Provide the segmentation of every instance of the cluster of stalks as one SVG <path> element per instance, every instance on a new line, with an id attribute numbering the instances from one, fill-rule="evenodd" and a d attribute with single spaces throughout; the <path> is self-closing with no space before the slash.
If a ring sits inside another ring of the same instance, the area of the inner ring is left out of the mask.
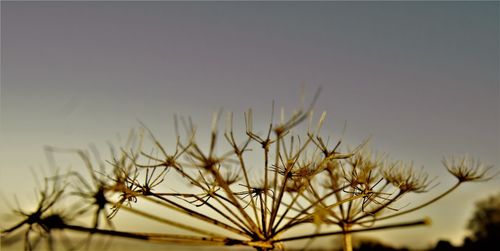
<path id="1" fill-rule="evenodd" d="M 80 155 L 89 173 L 70 172 L 45 179 L 45 186 L 41 189 L 37 208 L 33 211 L 15 210 L 22 219 L 19 223 L 1 230 L 2 239 L 24 230 L 25 250 L 33 250 L 43 238 L 50 249 L 54 248 L 53 233 L 72 231 L 87 233 L 89 238 L 95 234 L 171 244 L 245 246 L 261 250 L 285 249 L 287 243 L 306 239 L 306 247 L 317 237 L 342 235 L 344 251 L 352 250 L 351 233 L 419 225 L 429 223 L 426 219 L 381 225 L 385 220 L 404 215 L 432 204 L 466 182 L 488 180 L 488 168 L 468 158 L 453 158 L 443 161 L 449 172 L 457 178 L 457 182 L 446 191 L 418 205 L 401 205 L 398 201 L 407 194 L 427 192 L 436 182 L 422 171 L 402 162 L 389 161 L 386 157 L 371 153 L 364 144 L 342 153 L 340 140 L 332 144 L 319 135 L 325 113 L 314 124 L 311 109 L 302 109 L 277 123 L 271 122 L 264 133 L 254 132 L 252 110 L 245 114 L 246 132 L 241 139 L 236 138 L 233 128 L 232 115 L 228 115 L 225 132 L 219 135 L 217 114 L 214 119 L 207 149 L 199 146 L 194 125 L 188 120 L 181 119 L 186 136 L 181 138 L 176 121 L 177 140 L 175 145 L 166 147 L 146 128 L 118 150 L 114 150 L 106 164 L 90 160 L 94 155 L 81 150 L 47 148 L 50 153 L 72 152 Z M 180 230 L 172 233 L 159 233 L 123 231 L 116 228 L 112 218 L 123 211 Z M 296 135 L 292 130 L 303 122 L 310 123 L 305 135 Z M 185 185 L 181 193 L 168 186 L 173 179 L 182 181 Z M 140 207 L 146 201 L 162 207 L 164 211 L 151 211 Z M 250 152 L 261 154 L 260 167 L 249 161 Z M 67 249 L 76 248 L 74 242 L 60 238 Z M 93 219 L 85 225 L 79 221 L 83 216 Z M 197 221 L 199 225 L 186 223 L 186 219 Z M 172 217 L 173 212 L 184 217 Z M 228 152 L 219 153 L 224 146 Z M 289 231 L 301 227 L 302 231 Z M 200 226 L 207 223 L 211 228 Z"/>

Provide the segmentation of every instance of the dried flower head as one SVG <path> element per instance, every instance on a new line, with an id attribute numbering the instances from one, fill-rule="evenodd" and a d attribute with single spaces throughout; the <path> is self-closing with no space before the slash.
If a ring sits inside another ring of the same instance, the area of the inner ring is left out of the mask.
<path id="1" fill-rule="evenodd" d="M 433 183 L 434 179 L 429 179 L 429 175 L 422 170 L 416 171 L 411 162 L 407 163 L 398 162 L 394 162 L 385 166 L 381 171 L 381 173 L 385 180 L 400 190 L 400 193 L 412 192 L 419 193 L 425 192 L 429 190 L 431 184 Z"/>
<path id="2" fill-rule="evenodd" d="M 177 139 L 170 155 L 147 128 L 143 130 L 149 133 L 151 139 L 144 142 L 142 132 L 138 137 L 138 142 L 132 139 L 116 153 L 112 150 L 111 160 L 107 162 L 112 168 L 112 172 L 106 172 L 103 164 L 97 171 L 88 154 L 79 150 L 63 151 L 79 154 L 89 172 L 90 181 L 85 180 L 86 176 L 70 173 L 76 193 L 67 192 L 62 188 L 46 190 L 36 211 L 32 213 L 19 212 L 23 217 L 23 221 L 8 229 L 0 231 L 2 237 L 28 224 L 26 239 L 28 249 L 32 248 L 29 235 L 33 231 L 38 235 L 50 234 L 51 229 L 79 231 L 90 235 L 97 234 L 173 244 L 240 246 L 252 247 L 261 251 L 267 251 L 283 248 L 283 243 L 296 240 L 308 240 L 306 246 L 318 237 L 340 234 L 344 236 L 344 251 L 352 251 L 351 233 L 355 232 L 420 225 L 427 223 L 423 221 L 376 226 L 381 221 L 409 213 L 432 204 L 458 187 L 462 182 L 487 180 L 493 177 L 486 173 L 492 168 L 470 158 L 454 158 L 442 161 L 450 172 L 460 181 L 444 192 L 420 204 L 404 210 L 397 203 L 400 198 L 412 192 L 419 193 L 428 191 L 434 180 L 421 170 L 414 170 L 412 163 L 388 162 L 385 156 L 374 154 L 365 147 L 366 141 L 347 153 L 340 153 L 341 139 L 332 147 L 328 146 L 328 138 L 323 138 L 319 133 L 326 114 L 322 114 L 315 129 L 311 128 L 313 115 L 312 104 L 308 108 L 299 110 L 286 120 L 283 112 L 279 123 L 275 123 L 272 114 L 267 132 L 262 134 L 253 130 L 253 115 L 250 110 L 245 116 L 246 133 L 241 141 L 235 139 L 231 114 L 228 118 L 228 129 L 224 136 L 230 149 L 218 146 L 225 143 L 218 141 L 217 123 L 220 113 L 214 115 L 208 148 L 196 143 L 196 130 L 191 121 L 187 122 L 181 118 L 188 137 L 181 140 L 175 119 Z M 113 216 L 124 211 L 139 217 L 155 221 L 188 233 L 178 234 L 148 233 L 116 230 L 111 222 L 116 220 Z M 72 205 L 74 216 L 82 217 L 90 210 L 94 223 L 90 226 L 85 224 L 73 225 L 72 216 L 54 211 L 55 202 L 63 199 L 63 194 L 78 195 L 79 203 Z M 292 128 L 309 119 L 310 123 L 306 136 L 293 135 Z M 153 203 L 166 211 L 160 215 L 151 213 L 143 206 L 143 202 Z M 171 217 L 171 212 L 218 229 L 207 229 L 196 224 L 186 224 L 182 218 Z M 291 229 L 308 224 L 316 228 L 312 234 L 299 234 Z M 246 155 L 252 149 L 260 156 L 261 165 L 253 168 L 254 155 Z M 323 225 L 337 225 L 341 230 L 331 232 L 325 231 Z M 182 192 L 178 192 L 172 187 L 178 183 L 168 181 L 180 181 Z M 105 225 L 99 223 L 102 214 L 107 215 Z M 111 204 L 111 213 L 106 212 Z"/>
<path id="3" fill-rule="evenodd" d="M 489 180 L 497 174 L 490 175 L 489 172 L 493 167 L 491 164 L 486 166 L 478 160 L 467 156 L 456 157 L 452 156 L 442 160 L 443 165 L 447 168 L 447 170 L 461 182 L 476 181 L 485 181 Z"/>

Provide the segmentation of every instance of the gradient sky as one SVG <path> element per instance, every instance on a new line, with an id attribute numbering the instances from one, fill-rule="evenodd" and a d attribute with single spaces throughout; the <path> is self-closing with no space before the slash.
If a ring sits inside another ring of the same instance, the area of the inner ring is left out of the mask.
<path id="1" fill-rule="evenodd" d="M 439 176 L 440 185 L 433 190 L 438 193 L 454 182 L 439 163 L 444 155 L 467 153 L 499 168 L 499 123 L 500 119 L 499 84 L 499 2 L 150 2 L 16 2 L 1 1 L 0 186 L 3 196 L 32 196 L 35 185 L 30 171 L 47 165 L 43 150 L 44 145 L 84 148 L 92 143 L 101 146 L 134 128 L 142 121 L 160 136 L 172 136 L 172 114 L 190 115 L 201 126 L 209 123 L 212 113 L 221 107 L 240 116 L 248 108 L 254 108 L 257 123 L 265 123 L 269 116 L 272 100 L 289 111 L 298 107 L 302 84 L 309 98 L 320 85 L 322 92 L 315 109 L 329 113 L 325 131 L 339 137 L 346 120 L 345 141 L 353 146 L 371 135 L 373 149 L 388 153 L 393 159 L 413 160 L 416 166 L 424 166 L 429 173 Z M 496 179 L 487 183 L 468 184 L 430 208 L 411 214 L 408 219 L 430 216 L 434 223 L 432 227 L 380 232 L 372 235 L 392 244 L 425 247 L 440 238 L 460 241 L 475 201 L 498 191 L 500 180 Z"/>

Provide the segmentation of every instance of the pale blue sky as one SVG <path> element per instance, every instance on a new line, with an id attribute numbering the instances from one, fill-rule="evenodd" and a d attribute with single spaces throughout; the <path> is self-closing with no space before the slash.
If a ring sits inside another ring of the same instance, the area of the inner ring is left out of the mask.
<path id="1" fill-rule="evenodd" d="M 86 147 L 90 143 L 102 145 L 143 121 L 161 136 L 173 131 L 171 114 L 190 115 L 200 125 L 207 124 L 213 112 L 220 108 L 240 114 L 248 108 L 253 108 L 262 123 L 268 118 L 272 100 L 289 110 L 296 108 L 299 103 L 300 86 L 304 83 L 310 98 L 319 85 L 323 88 L 315 110 L 329 112 L 326 131 L 338 136 L 347 120 L 346 141 L 352 145 L 371 135 L 374 148 L 396 159 L 413 160 L 417 166 L 424 165 L 431 174 L 440 176 L 441 185 L 436 188 L 436 192 L 453 182 L 440 165 L 443 155 L 468 153 L 499 167 L 499 2 L 167 2 L 2 2 L 1 6 L 0 187 L 4 194 L 32 195 L 30 168 L 46 165 L 42 149 L 44 145 Z M 389 243 L 426 246 L 440 238 L 460 240 L 474 201 L 498 190 L 497 179 L 488 183 L 468 185 L 429 209 L 413 214 L 412 218 L 428 215 L 435 221 L 431 228 L 381 232 L 379 236 Z M 24 189 L 14 188 L 23 183 Z"/>

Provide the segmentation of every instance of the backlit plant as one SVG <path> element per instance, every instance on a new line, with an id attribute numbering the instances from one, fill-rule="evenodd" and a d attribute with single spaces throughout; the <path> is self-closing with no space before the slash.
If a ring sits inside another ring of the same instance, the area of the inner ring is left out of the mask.
<path id="1" fill-rule="evenodd" d="M 331 144 L 320 134 L 325 112 L 313 124 L 313 111 L 309 108 L 296 111 L 288 118 L 275 123 L 274 116 L 263 134 L 253 130 L 253 115 L 251 110 L 245 114 L 246 133 L 236 136 L 234 131 L 232 114 L 228 114 L 225 130 L 222 134 L 218 128 L 219 115 L 215 115 L 207 149 L 199 145 L 196 128 L 190 120 L 180 119 L 186 136 L 182 137 L 175 118 L 177 141 L 173 144 L 163 144 L 146 128 L 131 136 L 129 142 L 117 150 L 113 150 L 106 164 L 93 162 L 89 153 L 82 150 L 47 148 L 50 153 L 70 152 L 79 155 L 88 171 L 86 175 L 73 171 L 45 178 L 45 186 L 41 189 L 37 208 L 30 212 L 20 209 L 15 210 L 21 219 L 18 223 L 1 230 L 2 239 L 24 230 L 25 251 L 35 249 L 41 239 L 46 239 L 48 248 L 54 249 L 53 232 L 81 231 L 89 235 L 103 235 L 170 244 L 240 246 L 246 246 L 261 250 L 285 249 L 289 242 L 307 239 L 306 246 L 317 237 L 343 235 L 343 250 L 352 250 L 351 233 L 419 225 L 428 223 L 426 219 L 382 225 L 383 221 L 412 212 L 429 205 L 448 194 L 465 182 L 489 180 L 488 168 L 469 158 L 452 158 L 442 161 L 449 172 L 457 178 L 457 183 L 449 189 L 419 205 L 401 205 L 397 203 L 404 196 L 416 193 L 424 193 L 434 186 L 434 179 L 407 163 L 390 161 L 384 156 L 371 153 L 365 142 L 351 150 L 341 150 L 341 139 Z M 123 210 L 140 217 L 161 223 L 179 230 L 171 233 L 127 231 L 116 228 L 113 220 Z M 160 206 L 162 211 L 152 211 L 140 206 L 147 202 Z M 211 229 L 186 223 L 185 218 L 213 226 Z M 302 123 L 309 123 L 305 133 L 298 135 L 294 131 Z M 174 186 L 176 190 L 168 185 L 173 179 L 182 181 L 184 187 Z M 74 244 L 60 237 L 66 248 L 76 248 Z M 79 219 L 90 214 L 90 222 L 83 224 Z M 254 154 L 260 154 L 261 160 L 255 161 Z M 174 212 L 183 218 L 169 216 Z M 302 229 L 301 235 L 291 229 Z M 229 149 L 221 154 L 219 149 Z"/>

